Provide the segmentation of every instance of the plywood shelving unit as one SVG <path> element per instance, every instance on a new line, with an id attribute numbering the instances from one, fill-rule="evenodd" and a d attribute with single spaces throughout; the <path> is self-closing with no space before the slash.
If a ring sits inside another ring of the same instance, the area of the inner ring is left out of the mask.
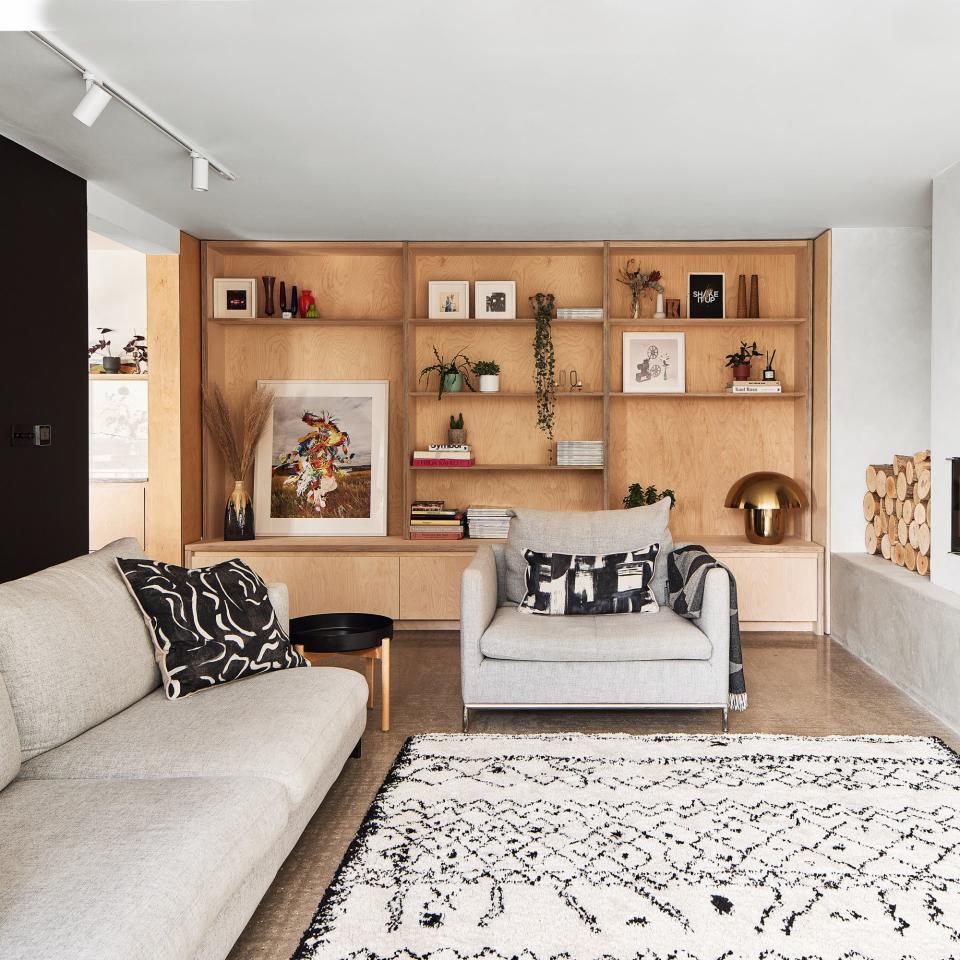
<path id="1" fill-rule="evenodd" d="M 743 474 L 760 469 L 783 471 L 810 489 L 812 436 L 811 370 L 812 245 L 810 241 L 733 242 L 401 243 L 210 241 L 203 248 L 204 315 L 210 317 L 214 277 L 255 277 L 269 274 L 315 294 L 320 320 L 267 318 L 245 321 L 207 320 L 204 326 L 203 372 L 205 382 L 218 382 L 229 400 L 236 401 L 259 379 L 388 379 L 390 384 L 388 540 L 392 550 L 443 554 L 435 543 L 404 539 L 411 500 L 440 497 L 453 504 L 496 503 L 576 510 L 617 509 L 631 481 L 674 487 L 679 499 L 671 524 L 677 538 L 735 544 L 745 557 L 752 549 L 742 537 L 742 515 L 722 507 L 727 488 Z M 553 321 L 557 369 L 577 369 L 584 391 L 557 394 L 555 439 L 605 439 L 608 459 L 603 468 L 575 469 L 551 466 L 551 441 L 537 429 L 532 346 L 534 322 L 527 298 L 540 291 L 554 293 L 559 306 L 603 307 L 602 319 Z M 724 271 L 727 315 L 735 314 L 737 274 L 759 274 L 762 319 L 654 320 L 652 298 L 639 320 L 630 319 L 630 291 L 615 278 L 630 257 L 662 273 L 666 297 L 679 297 L 685 315 L 688 271 Z M 622 389 L 622 333 L 664 328 L 686 333 L 686 394 L 623 394 Z M 509 321 L 426 319 L 428 280 L 516 280 L 518 319 Z M 437 401 L 435 377 L 420 382 L 416 373 L 433 361 L 433 344 L 446 356 L 460 349 L 473 360 L 494 359 L 501 365 L 501 394 L 449 393 Z M 779 395 L 729 395 L 723 359 L 743 339 L 777 352 L 776 366 L 785 391 Z M 461 470 L 412 468 L 410 451 L 445 439 L 449 416 L 462 410 L 478 466 Z M 204 449 L 204 540 L 214 544 L 221 534 L 223 505 L 229 489 L 218 454 L 207 439 Z M 815 555 L 809 511 L 793 519 L 790 543 Z M 326 550 L 346 549 L 324 540 Z"/>

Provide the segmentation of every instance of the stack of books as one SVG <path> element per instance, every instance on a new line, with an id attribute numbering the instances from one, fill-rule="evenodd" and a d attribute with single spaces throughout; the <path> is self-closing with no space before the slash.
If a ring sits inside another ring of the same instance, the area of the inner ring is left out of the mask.
<path id="1" fill-rule="evenodd" d="M 568 308 L 557 308 L 557 319 L 601 320 L 603 316 L 603 307 L 568 307 Z"/>
<path id="2" fill-rule="evenodd" d="M 467 510 L 467 525 L 470 538 L 477 539 L 505 539 L 509 529 L 510 521 L 514 514 L 513 510 L 507 507 L 491 506 L 481 506 L 470 506 Z"/>
<path id="3" fill-rule="evenodd" d="M 465 534 L 463 513 L 460 509 L 446 508 L 444 500 L 417 500 L 412 503 L 410 522 L 410 539 L 419 540 L 459 540 L 464 538 Z"/>
<path id="4" fill-rule="evenodd" d="M 557 441 L 556 448 L 556 466 L 602 466 L 604 461 L 604 446 L 603 441 Z"/>
<path id="5" fill-rule="evenodd" d="M 782 393 L 781 383 L 776 380 L 748 380 L 746 381 L 733 381 L 728 385 L 727 392 L 734 394 L 750 394 L 773 393 Z"/>
<path id="6" fill-rule="evenodd" d="M 417 467 L 445 467 L 460 468 L 473 466 L 475 462 L 472 451 L 469 445 L 441 444 L 430 444 L 427 450 L 414 450 L 412 457 L 412 466 Z"/>

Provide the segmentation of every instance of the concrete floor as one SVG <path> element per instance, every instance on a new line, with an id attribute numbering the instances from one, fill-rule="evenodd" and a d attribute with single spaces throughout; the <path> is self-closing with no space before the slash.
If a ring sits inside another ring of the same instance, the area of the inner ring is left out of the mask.
<path id="1" fill-rule="evenodd" d="M 348 845 L 405 738 L 421 732 L 460 732 L 461 720 L 458 637 L 453 633 L 399 633 L 392 648 L 393 718 L 389 734 L 379 731 L 379 711 L 370 711 L 361 760 L 350 761 L 290 855 L 231 954 L 229 960 L 289 960 Z M 812 735 L 860 734 L 935 735 L 960 751 L 960 736 L 944 726 L 876 672 L 829 639 L 797 634 L 748 634 L 744 640 L 744 662 L 751 708 L 744 714 L 731 714 L 730 733 L 758 732 Z M 579 712 L 477 712 L 471 720 L 471 732 L 504 733 L 534 733 L 541 732 L 716 733 L 720 731 L 719 711 Z M 357 662 L 344 657 L 337 665 L 352 666 Z"/>

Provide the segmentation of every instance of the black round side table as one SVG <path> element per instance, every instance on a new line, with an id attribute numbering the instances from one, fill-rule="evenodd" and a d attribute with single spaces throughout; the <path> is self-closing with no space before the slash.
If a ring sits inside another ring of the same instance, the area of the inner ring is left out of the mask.
<path id="1" fill-rule="evenodd" d="M 390 643 L 393 636 L 394 625 L 391 619 L 381 615 L 362 613 L 330 613 L 297 617 L 290 620 L 290 638 L 296 649 L 312 663 L 337 655 L 359 656 L 366 660 L 365 672 L 369 690 L 368 707 L 373 709 L 375 662 L 381 661 L 381 730 L 389 731 L 390 719 Z"/>

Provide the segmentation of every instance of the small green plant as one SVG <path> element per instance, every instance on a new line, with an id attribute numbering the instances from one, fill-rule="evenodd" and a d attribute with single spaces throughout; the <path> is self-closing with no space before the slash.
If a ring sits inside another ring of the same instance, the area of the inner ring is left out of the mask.
<path id="1" fill-rule="evenodd" d="M 477 376 L 499 375 L 500 371 L 500 366 L 494 361 L 483 360 L 474 362 L 472 366 L 472 372 Z"/>
<path id="2" fill-rule="evenodd" d="M 474 387 L 466 377 L 471 368 L 471 362 L 467 356 L 460 351 L 456 352 L 448 361 L 439 351 L 434 344 L 433 352 L 437 362 L 425 367 L 419 373 L 418 381 L 432 373 L 437 373 L 439 381 L 438 388 L 438 400 L 443 396 L 445 385 L 445 377 L 461 375 L 469 390 L 474 391 Z"/>
<path id="3" fill-rule="evenodd" d="M 639 483 L 634 483 L 629 486 L 627 494 L 623 499 L 623 507 L 630 508 L 654 504 L 662 499 L 669 498 L 671 502 L 671 510 L 676 506 L 676 496 L 674 490 L 670 488 L 659 491 L 655 485 L 645 487 Z"/>
<path id="4" fill-rule="evenodd" d="M 757 348 L 757 344 L 755 341 L 749 346 L 745 341 L 741 341 L 741 345 L 738 351 L 726 356 L 726 366 L 731 367 L 743 365 L 749 365 L 752 359 L 763 355 Z"/>
<path id="5" fill-rule="evenodd" d="M 450 429 L 463 430 L 464 428 L 464 418 L 462 412 L 457 416 L 450 415 Z"/>
<path id="6" fill-rule="evenodd" d="M 110 349 L 111 345 L 111 341 L 106 338 L 106 334 L 114 332 L 111 328 L 96 328 L 100 336 L 99 340 L 88 347 L 88 357 L 92 357 L 93 354 L 99 351 L 108 356 L 112 356 Z"/>

